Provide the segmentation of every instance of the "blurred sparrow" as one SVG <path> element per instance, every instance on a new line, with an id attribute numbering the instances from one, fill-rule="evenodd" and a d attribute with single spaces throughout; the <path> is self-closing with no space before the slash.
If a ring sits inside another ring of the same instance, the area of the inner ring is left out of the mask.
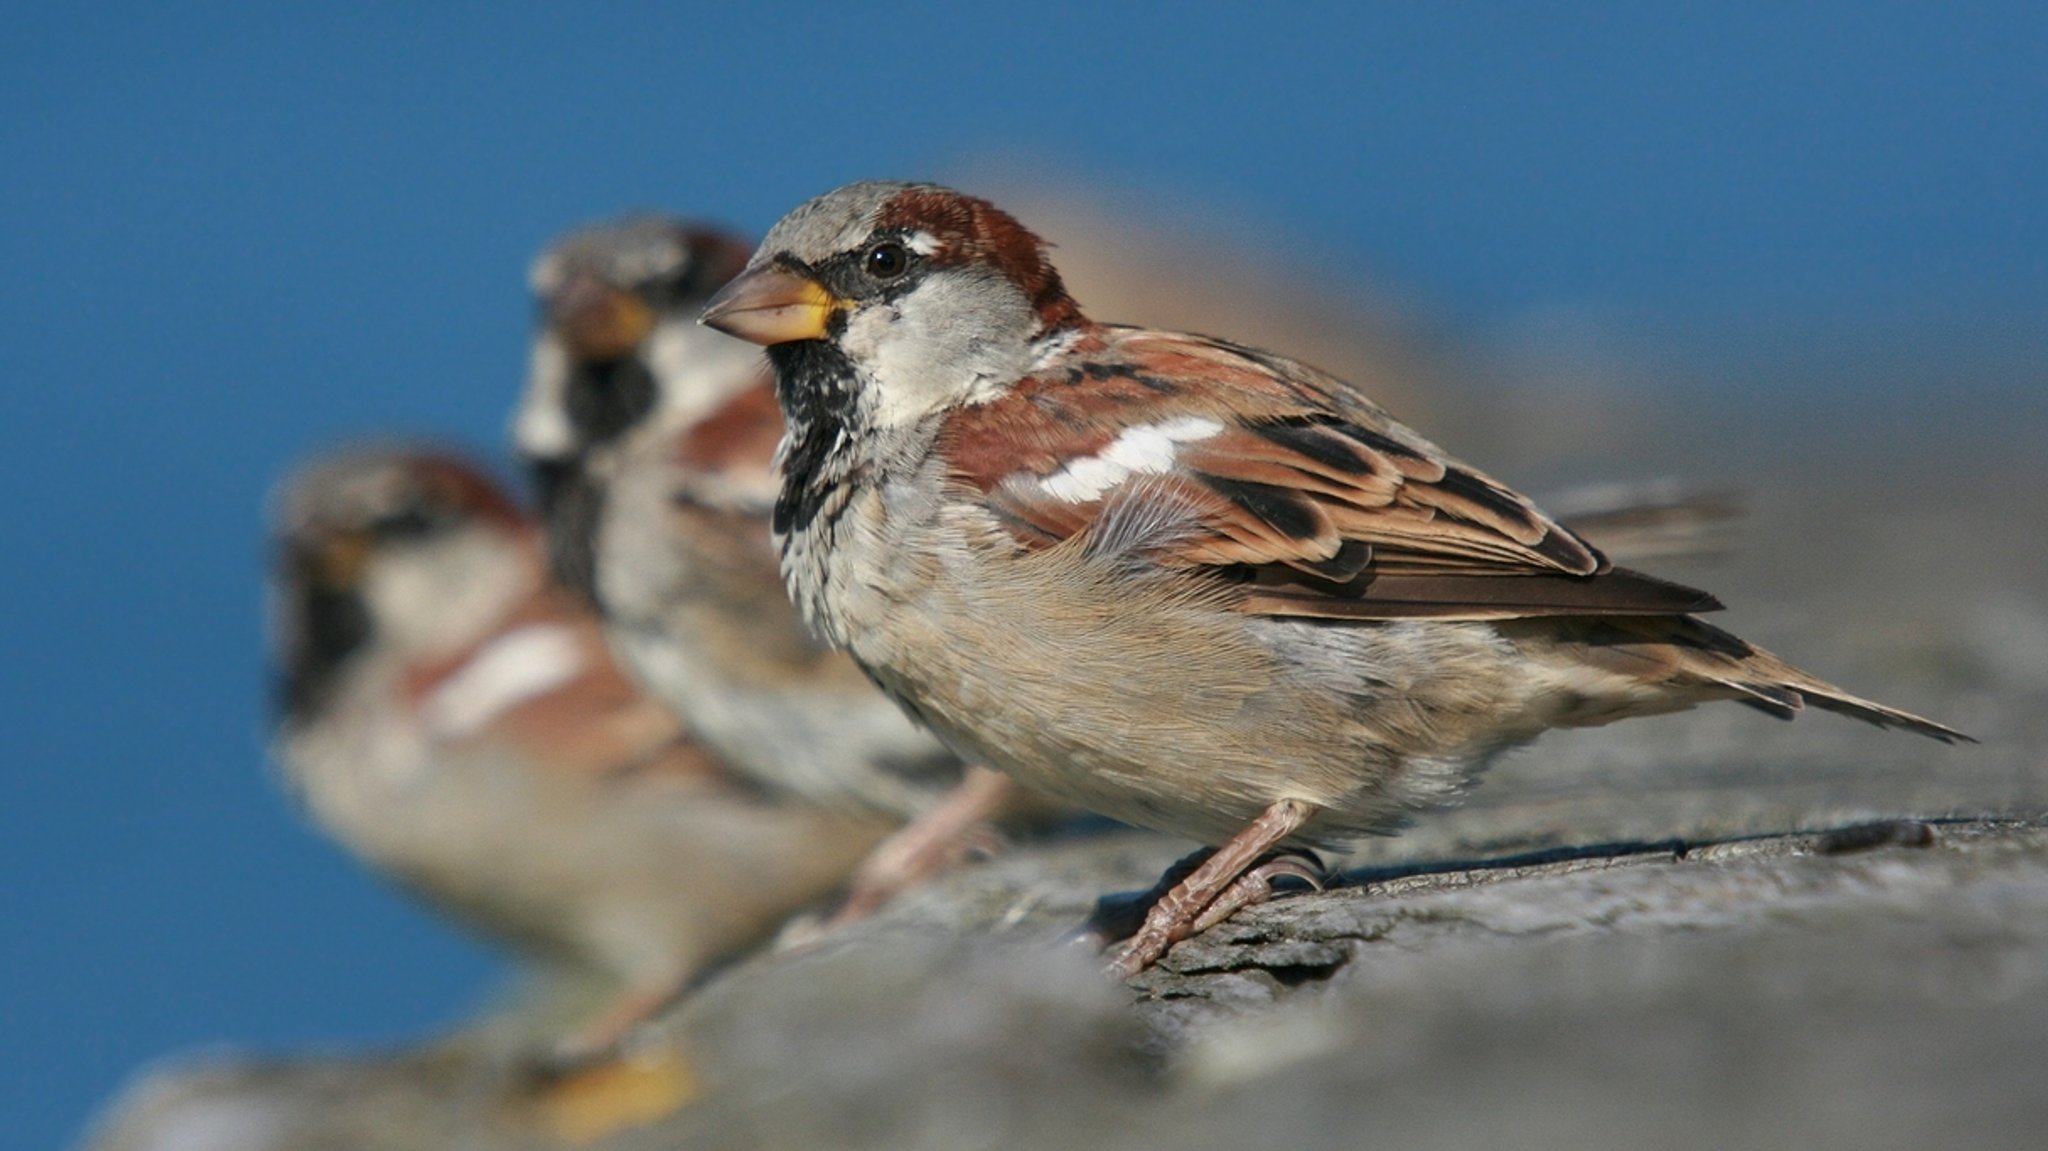
<path id="1" fill-rule="evenodd" d="M 1554 726 L 1592 725 L 1729 698 L 1788 719 L 1807 704 L 1950 741 L 1957 731 L 1845 693 L 1692 616 L 1721 606 L 1708 594 L 1620 568 L 1509 488 L 1449 456 L 1344 382 L 1290 359 L 1212 338 L 1096 323 L 1082 314 L 1033 234 L 991 204 L 936 186 L 860 182 L 800 206 L 774 227 L 748 265 L 706 308 L 706 324 L 767 346 L 788 428 L 774 518 L 788 588 L 810 620 L 921 722 L 967 757 L 1117 819 L 1203 840 L 1217 849 L 1160 899 L 1112 963 L 1121 975 L 1140 971 L 1175 941 L 1268 894 L 1270 879 L 1305 866 L 1273 850 L 1318 846 L 1390 829 L 1410 812 L 1449 800 L 1487 759 Z"/>
<path id="2" fill-rule="evenodd" d="M 1012 800 L 1009 778 L 985 770 L 962 775 L 958 760 L 875 689 L 852 661 L 812 636 L 783 589 L 768 521 L 777 488 L 773 457 L 783 429 L 766 363 L 757 347 L 698 325 L 702 305 L 745 264 L 748 246 L 722 234 L 671 219 L 644 217 L 579 230 L 538 257 L 530 276 L 541 316 L 526 392 L 513 423 L 516 446 L 538 482 L 555 570 L 597 605 L 610 639 L 633 673 L 735 767 L 764 783 L 835 809 L 919 817 L 875 853 L 854 880 L 840 918 L 857 918 L 893 894 L 990 841 L 983 820 Z"/>
<path id="3" fill-rule="evenodd" d="M 272 638 L 283 686 L 276 752 L 289 783 L 316 819 L 361 858 L 436 908 L 533 957 L 607 977 L 619 987 L 615 1001 L 563 1043 L 556 1054 L 568 1060 L 603 1054 L 713 962 L 769 937 L 788 915 L 834 889 L 888 827 L 762 796 L 689 738 L 667 709 L 636 691 L 611 662 L 598 625 L 572 598 L 547 582 L 540 533 L 483 473 L 439 451 L 390 448 L 335 453 L 298 472 L 277 496 Z"/>

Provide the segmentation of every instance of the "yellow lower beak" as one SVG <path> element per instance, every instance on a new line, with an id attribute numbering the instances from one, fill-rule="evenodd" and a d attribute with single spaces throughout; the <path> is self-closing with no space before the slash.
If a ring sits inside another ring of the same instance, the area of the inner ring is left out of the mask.
<path id="1" fill-rule="evenodd" d="M 708 302 L 699 322 L 738 338 L 766 346 L 826 338 L 829 317 L 842 303 L 814 279 L 771 264 L 749 270 L 729 283 Z"/>

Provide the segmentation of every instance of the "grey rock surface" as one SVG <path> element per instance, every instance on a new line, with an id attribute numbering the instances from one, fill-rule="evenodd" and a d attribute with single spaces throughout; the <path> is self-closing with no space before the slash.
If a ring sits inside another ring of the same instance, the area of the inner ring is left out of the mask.
<path id="1" fill-rule="evenodd" d="M 726 970 L 652 1029 L 646 1049 L 688 1061 L 690 1105 L 595 1140 L 612 1148 L 1180 1148 L 1740 1146 L 2038 1148 L 2048 1127 L 2048 748 L 2048 500 L 2035 477 L 2035 438 L 2017 435 L 1951 469 L 1939 453 L 1889 454 L 1902 429 L 1760 473 L 1730 443 L 1770 452 L 1724 426 L 1707 438 L 1719 451 L 1671 469 L 1765 491 L 1741 553 L 1713 568 L 1659 568 L 1722 594 L 1731 628 L 1852 689 L 1962 727 L 1985 742 L 1955 749 L 1817 714 L 1783 725 L 1735 706 L 1548 737 L 1496 766 L 1459 807 L 1359 847 L 1330 891 L 1293 893 L 1183 943 L 1127 988 L 1106 984 L 1088 947 L 1063 940 L 1108 895 L 1136 896 L 1191 845 L 1126 831 L 1036 844 L 949 877 L 812 949 L 753 957 Z M 410 1051 L 268 1057 L 226 1052 L 185 1058 L 143 1074 L 87 1136 L 94 1151 L 539 1148 L 563 1144 L 518 1056 L 544 1006 L 527 1006 Z"/>
<path id="2" fill-rule="evenodd" d="M 1175 949 L 1162 967 L 1117 990 L 1098 978 L 1093 958 L 1053 934 L 1087 909 L 1085 899 L 1049 896 L 1032 885 L 1060 872 L 1118 876 L 1171 857 L 1159 842 L 1127 836 L 1042 850 L 952 880 L 884 918 L 805 953 L 758 959 L 729 972 L 663 1024 L 653 1042 L 687 1053 L 702 1077 L 699 1101 L 651 1125 L 616 1133 L 607 1147 L 942 1147 L 1603 1146 L 1657 1139 L 1686 1145 L 2033 1146 L 2048 1110 L 2048 825 L 1976 820 L 1674 845 L 1353 870 L 1348 886 L 1260 906 Z M 518 1148 L 560 1145 L 533 1118 L 509 1052 L 472 1039 L 383 1057 L 226 1060 L 162 1072 L 132 1090 L 93 1145 L 104 1149 L 421 1147 Z"/>

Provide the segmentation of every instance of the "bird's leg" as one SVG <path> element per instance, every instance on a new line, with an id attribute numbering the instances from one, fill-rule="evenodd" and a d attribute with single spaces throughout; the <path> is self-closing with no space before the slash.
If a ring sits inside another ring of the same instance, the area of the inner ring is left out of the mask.
<path id="1" fill-rule="evenodd" d="M 824 926 L 825 932 L 869 916 L 894 897 L 955 864 L 976 850 L 988 850 L 995 840 L 986 823 L 1018 791 L 1010 776 L 982 767 L 968 767 L 959 784 L 932 807 L 890 835 L 869 854 L 850 879 L 846 898 Z"/>
<path id="2" fill-rule="evenodd" d="M 563 1145 L 582 1146 L 618 1131 L 650 1123 L 690 1103 L 699 1094 L 698 1074 L 685 1053 L 671 1044 L 632 1044 L 634 1031 L 679 999 L 688 981 L 680 976 L 668 982 L 627 987 L 591 1021 L 526 1064 L 513 1081 L 513 1089 L 533 1120 Z"/>
<path id="3" fill-rule="evenodd" d="M 1099 952 L 1111 943 L 1130 938 L 1141 924 L 1146 912 L 1214 853 L 1214 848 L 1203 847 L 1180 859 L 1166 869 L 1152 887 L 1135 895 L 1118 894 L 1101 897 L 1086 921 L 1067 936 L 1066 943 L 1091 952 Z"/>
<path id="4" fill-rule="evenodd" d="M 1283 869 L 1256 880 L 1241 893 L 1233 895 L 1234 887 L 1254 863 L 1282 840 L 1301 828 L 1318 809 L 1304 800 L 1276 801 L 1153 904 L 1142 927 L 1118 950 L 1108 969 L 1115 978 L 1125 979 L 1135 975 L 1156 961 L 1171 945 L 1193 933 L 1207 910 L 1228 896 L 1238 901 L 1228 909 L 1232 912 L 1260 897 L 1257 888 L 1264 884 L 1269 895 L 1271 877 L 1292 872 Z"/>
<path id="5" fill-rule="evenodd" d="M 552 1047 L 539 1070 L 544 1078 L 561 1078 L 618 1056 L 626 1040 L 634 1031 L 681 997 L 687 980 L 679 977 L 671 982 L 626 987 L 597 1015 Z"/>

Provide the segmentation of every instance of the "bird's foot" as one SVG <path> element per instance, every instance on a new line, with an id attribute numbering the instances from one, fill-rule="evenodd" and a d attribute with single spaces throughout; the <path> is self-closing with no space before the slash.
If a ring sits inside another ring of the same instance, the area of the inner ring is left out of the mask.
<path id="1" fill-rule="evenodd" d="M 1271 897 L 1273 880 L 1286 876 L 1303 878 L 1320 888 L 1322 869 L 1313 856 L 1296 851 L 1268 857 L 1273 846 L 1298 831 L 1318 809 L 1302 800 L 1282 800 L 1272 805 L 1244 829 L 1212 853 L 1150 906 L 1142 925 L 1115 953 L 1107 968 L 1111 977 L 1120 981 L 1131 978 L 1158 960 L 1173 944 L 1228 917 L 1241 908 Z"/>

